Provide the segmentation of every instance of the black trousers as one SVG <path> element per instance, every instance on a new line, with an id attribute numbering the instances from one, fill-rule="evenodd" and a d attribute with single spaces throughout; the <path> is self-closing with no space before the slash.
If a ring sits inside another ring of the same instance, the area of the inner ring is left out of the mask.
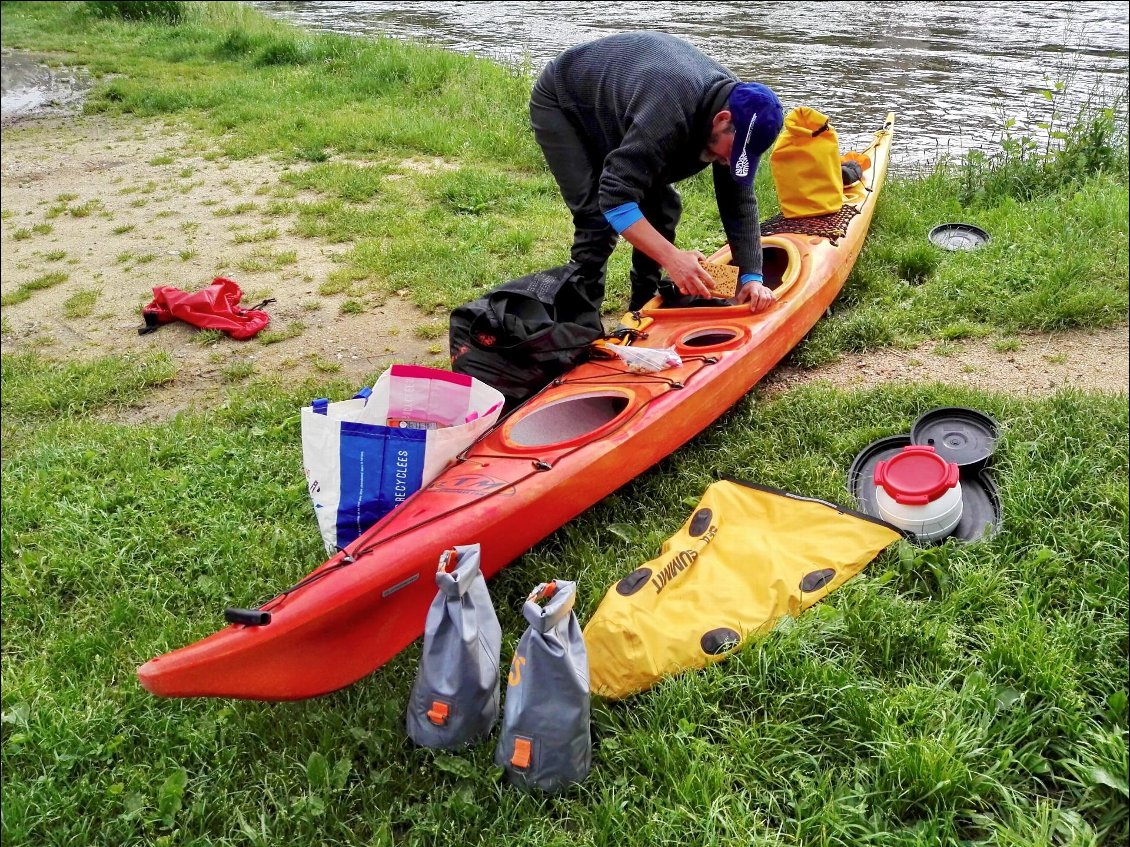
<path id="1" fill-rule="evenodd" d="M 530 103 L 531 128 L 572 215 L 575 233 L 570 259 L 586 268 L 591 278 L 603 280 L 606 264 L 620 237 L 605 219 L 599 205 L 599 184 L 604 162 L 592 149 L 583 132 L 562 110 L 555 93 L 551 62 L 533 88 Z M 665 238 L 673 243 L 682 209 L 679 193 L 671 185 L 658 185 L 648 191 L 639 207 L 644 216 Z M 658 290 L 661 276 L 661 266 L 641 251 L 633 249 L 629 309 L 635 310 L 645 304 Z"/>

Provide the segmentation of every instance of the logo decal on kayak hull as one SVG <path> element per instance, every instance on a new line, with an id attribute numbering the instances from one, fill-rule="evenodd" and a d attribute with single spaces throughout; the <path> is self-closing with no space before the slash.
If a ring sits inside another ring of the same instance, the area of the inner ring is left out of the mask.
<path id="1" fill-rule="evenodd" d="M 467 473 L 458 475 L 446 475 L 434 481 L 428 486 L 428 490 L 438 493 L 472 496 L 482 496 L 495 493 L 513 496 L 514 492 L 513 486 L 510 482 L 483 474 L 475 473 Z"/>

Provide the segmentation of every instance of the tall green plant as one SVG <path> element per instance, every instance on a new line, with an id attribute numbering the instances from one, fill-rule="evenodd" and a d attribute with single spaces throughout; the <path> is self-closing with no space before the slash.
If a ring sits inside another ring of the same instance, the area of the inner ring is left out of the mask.
<path id="1" fill-rule="evenodd" d="M 86 6 L 94 14 L 99 17 L 138 21 L 158 21 L 176 25 L 185 19 L 187 4 L 178 0 L 88 0 Z"/>
<path id="2" fill-rule="evenodd" d="M 1009 116 L 1004 123 L 997 152 L 971 151 L 962 162 L 960 200 L 963 205 L 992 204 L 1007 196 L 1024 201 L 1045 196 L 1103 173 L 1126 174 L 1128 161 L 1126 94 L 1120 90 L 1111 96 L 1091 95 L 1073 112 L 1066 110 L 1068 83 L 1058 80 L 1041 91 L 1046 116 L 1030 124 Z"/>

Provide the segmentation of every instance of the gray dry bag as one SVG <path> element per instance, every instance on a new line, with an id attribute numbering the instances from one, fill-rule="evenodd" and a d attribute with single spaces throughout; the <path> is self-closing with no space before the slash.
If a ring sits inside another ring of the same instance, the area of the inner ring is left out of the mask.
<path id="1" fill-rule="evenodd" d="M 441 556 L 436 576 L 438 591 L 427 614 L 422 654 L 417 676 L 411 691 L 406 721 L 408 737 L 421 746 L 450 750 L 481 740 L 489 734 L 499 714 L 499 667 L 501 644 L 501 630 L 480 566 L 480 546 L 476 544 L 448 549 Z"/>
<path id="2" fill-rule="evenodd" d="M 590 707 L 588 661 L 582 633 L 573 610 L 576 593 L 576 582 L 557 581 L 540 584 L 526 600 L 522 610 L 529 626 L 518 643 L 509 672 L 501 735 L 495 755 L 496 762 L 506 770 L 513 785 L 555 793 L 585 779 L 591 766 Z"/>

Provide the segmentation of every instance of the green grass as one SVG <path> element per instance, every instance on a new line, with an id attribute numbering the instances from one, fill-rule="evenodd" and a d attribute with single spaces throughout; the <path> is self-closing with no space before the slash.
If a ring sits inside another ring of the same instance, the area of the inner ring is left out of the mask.
<path id="1" fill-rule="evenodd" d="M 432 324 L 422 324 L 415 327 L 414 333 L 417 338 L 426 339 L 436 339 L 446 337 L 448 333 L 448 326 L 444 323 L 434 323 Z"/>
<path id="2" fill-rule="evenodd" d="M 88 317 L 93 311 L 102 292 L 102 289 L 83 289 L 78 291 L 65 300 L 63 304 L 63 314 L 69 318 L 79 318 Z"/>
<path id="3" fill-rule="evenodd" d="M 1021 203 L 1007 197 L 991 204 L 964 208 L 955 201 L 961 177 L 942 169 L 925 180 L 893 178 L 885 189 L 867 246 L 845 284 L 834 320 L 821 322 L 795 356 L 802 365 L 822 364 L 849 350 L 862 351 L 890 345 L 908 345 L 933 337 L 967 337 L 992 333 L 1116 326 L 1126 322 L 1128 303 L 1128 265 L 1126 207 L 1130 202 L 1125 173 L 1102 173 L 1077 185 Z M 947 253 L 923 246 L 926 232 L 938 222 L 955 219 L 971 221 L 991 232 L 993 240 L 988 246 L 972 253 Z"/>
<path id="4" fill-rule="evenodd" d="M 365 307 L 362 302 L 355 300 L 345 300 L 340 307 L 340 312 L 343 314 L 359 314 L 364 313 Z"/>
<path id="5" fill-rule="evenodd" d="M 245 214 L 248 212 L 256 210 L 257 206 L 251 202 L 243 202 L 231 207 L 221 207 L 213 210 L 213 215 L 217 217 L 225 217 Z"/>
<path id="6" fill-rule="evenodd" d="M 211 346 L 224 339 L 226 336 L 221 330 L 215 329 L 202 329 L 191 336 L 192 342 L 201 346 Z"/>
<path id="7" fill-rule="evenodd" d="M 114 76 L 96 87 L 91 110 L 179 118 L 216 140 L 219 156 L 280 155 L 295 166 L 281 173 L 279 188 L 314 193 L 314 198 L 275 200 L 266 214 L 296 214 L 298 235 L 353 245 L 343 258 L 345 280 L 365 283 L 369 290 L 402 291 L 422 309 L 449 309 L 501 281 L 566 261 L 571 224 L 529 132 L 526 106 L 530 81 L 527 70 L 385 39 L 359 39 L 298 31 L 233 5 L 191 5 L 182 25 L 90 19 L 79 4 L 27 4 L 6 14 L 5 45 L 69 51 L 72 60 Z M 1005 125 L 998 153 L 942 166 L 932 179 L 891 179 L 867 250 L 848 281 L 840 306 L 861 307 L 821 325 L 793 360 L 804 366 L 825 363 L 843 352 L 910 345 L 947 331 L 996 329 L 1007 332 L 1115 325 L 1125 320 L 1128 305 L 1125 101 L 1089 106 L 1074 117 L 1057 110 L 1052 126 L 1062 148 L 1052 157 Z M 723 242 L 707 175 L 682 183 L 685 211 L 679 243 L 711 252 Z M 929 245 L 924 235 L 938 222 L 957 219 L 978 223 L 994 234 L 991 248 L 974 254 L 944 254 Z M 628 250 L 622 247 L 612 258 L 605 309 L 614 314 L 626 303 Z M 762 168 L 757 187 L 764 217 L 776 211 L 769 169 Z M 259 207 L 247 202 L 212 209 L 217 216 L 239 216 Z M 278 271 L 278 262 L 251 257 L 241 270 Z M 322 290 L 341 294 L 351 286 L 330 280 Z"/>
<path id="8" fill-rule="evenodd" d="M 232 362 L 221 369 L 220 375 L 222 382 L 230 384 L 244 381 L 252 375 L 255 371 L 255 367 L 253 362 L 245 360 L 238 360 Z"/>
<path id="9" fill-rule="evenodd" d="M 12 240 L 27 240 L 31 238 L 33 234 L 48 235 L 54 230 L 50 224 L 42 223 L 33 225 L 29 228 L 21 228 L 14 230 L 11 234 Z"/>
<path id="10" fill-rule="evenodd" d="M 52 287 L 68 280 L 69 274 L 62 271 L 53 271 L 42 275 L 26 283 L 22 283 L 13 291 L 0 298 L 0 305 L 8 306 L 23 302 L 29 299 L 35 291 L 46 289 Z"/>
<path id="11" fill-rule="evenodd" d="M 371 200 L 379 194 L 387 176 L 395 171 L 388 166 L 374 165 L 354 165 L 346 163 L 317 164 L 301 171 L 291 171 L 283 175 L 283 182 L 298 189 L 315 190 L 347 202 L 363 202 Z"/>
<path id="12" fill-rule="evenodd" d="M 243 271 L 252 272 L 262 272 L 277 271 L 287 266 L 296 264 L 298 260 L 296 250 L 274 250 L 264 247 L 255 249 L 249 254 L 236 262 L 236 266 Z"/>
<path id="13" fill-rule="evenodd" d="M 68 208 L 69 213 L 74 217 L 79 218 L 87 217 L 102 207 L 101 200 L 93 199 L 84 203 L 74 206 Z"/>
<path id="14" fill-rule="evenodd" d="M 555 575 L 580 579 L 579 618 L 587 621 L 607 587 L 675 530 L 704 489 L 720 473 L 846 503 L 845 471 L 856 451 L 878 436 L 906 431 L 919 412 L 938 405 L 971 405 L 991 413 L 1005 428 L 996 464 L 1006 510 L 1003 532 L 987 543 L 926 548 L 897 544 L 822 605 L 708 670 L 675 678 L 627 702 L 594 702 L 594 770 L 584 786 L 558 799 L 527 797 L 503 785 L 488 742 L 454 756 L 412 748 L 403 735 L 403 710 L 419 653 L 415 645 L 380 671 L 336 695 L 296 704 L 158 700 L 141 691 L 132 674 L 142 660 L 214 630 L 223 605 L 246 604 L 299 577 L 323 558 L 302 475 L 296 409 L 319 391 L 314 385 L 283 387 L 249 382 L 250 361 L 230 364 L 224 374 L 241 388 L 210 410 L 142 427 L 99 422 L 92 412 L 141 399 L 141 369 L 129 360 L 87 372 L 26 357 L 4 358 L 4 838 L 10 844 L 272 843 L 658 844 L 1116 844 L 1127 832 L 1127 410 L 1125 400 L 1064 393 L 1045 401 L 1017 400 L 934 386 L 845 393 L 819 387 L 744 401 L 695 441 L 534 548 L 490 583 L 510 650 L 523 627 L 518 609 L 530 586 Z"/>
<path id="15" fill-rule="evenodd" d="M 579 579 L 578 618 L 588 620 L 607 587 L 672 535 L 708 484 L 722 474 L 844 503 L 846 470 L 857 450 L 938 405 L 974 406 L 995 416 L 1005 428 L 995 465 L 1005 509 L 1002 533 L 982 545 L 894 546 L 826 602 L 708 670 L 675 678 L 624 703 L 593 703 L 594 770 L 585 785 L 558 799 L 523 795 L 504 785 L 489 742 L 453 756 L 413 748 L 404 737 L 403 714 L 420 647 L 338 694 L 296 704 L 158 700 L 141 691 L 133 672 L 147 658 L 215 631 L 224 605 L 247 605 L 306 574 L 324 558 L 303 477 L 298 409 L 315 396 L 347 397 L 357 385 L 257 377 L 254 361 L 231 356 L 219 333 L 197 332 L 228 396 L 161 424 L 118 424 L 121 414 L 178 386 L 173 359 L 165 354 L 66 364 L 27 354 L 3 356 L 2 431 L 2 840 L 5 845 L 121 844 L 604 845 L 1105 845 L 1128 841 L 1128 402 L 1066 391 L 1046 400 L 1012 398 L 932 385 L 839 393 L 823 386 L 747 398 L 691 443 L 536 546 L 490 583 L 510 651 L 524 626 L 518 608 L 531 586 L 554 575 Z M 96 72 L 93 112 L 172 118 L 195 127 L 209 161 L 265 154 L 283 158 L 274 202 L 213 208 L 217 216 L 293 214 L 300 236 L 351 245 L 318 291 L 358 304 L 393 291 L 438 314 L 500 282 L 566 260 L 571 224 L 527 128 L 528 74 L 413 44 L 296 32 L 235 4 L 186 4 L 180 26 L 92 17 L 81 3 L 2 5 L 4 46 L 57 53 Z M 999 337 L 998 351 L 1018 350 L 1017 333 L 1039 329 L 1114 326 L 1127 320 L 1127 197 L 1124 129 L 1083 120 L 1058 160 L 1002 144 L 1003 156 L 889 180 L 869 240 L 835 307 L 792 358 L 812 365 L 852 351 L 927 341 L 954 357 L 968 338 Z M 722 242 L 708 178 L 686 181 L 680 243 L 710 252 Z M 970 220 L 993 233 L 990 247 L 969 255 L 935 252 L 924 234 L 942 220 Z M 239 267 L 268 273 L 299 264 L 296 252 L 257 248 Z M 610 265 L 607 311 L 626 302 L 628 250 L 618 249 Z M 22 299 L 67 277 L 49 273 L 6 296 Z M 47 218 L 86 208 L 67 193 L 48 202 Z M 776 211 L 768 170 L 758 177 L 763 218 Z M 261 344 L 293 336 L 297 322 L 259 335 Z M 323 379 L 341 370 L 339 362 L 313 358 Z M 429 321 L 416 335 L 439 341 L 443 325 Z"/>
<path id="16" fill-rule="evenodd" d="M 37 422 L 73 416 L 106 408 L 120 408 L 138 399 L 144 390 L 165 385 L 174 378 L 175 368 L 167 355 L 161 354 L 142 359 L 126 357 L 102 359 L 87 363 L 60 363 L 45 362 L 33 355 L 20 354 L 3 356 L 3 382 L 14 389 L 4 391 L 0 408 L 25 422 L 23 426 L 38 426 Z M 6 426 L 5 433 L 18 432 L 19 428 L 9 430 Z"/>
<path id="17" fill-rule="evenodd" d="M 341 363 L 331 360 L 321 356 L 316 355 L 311 358 L 311 364 L 319 373 L 326 374 L 339 373 L 342 369 Z"/>
<path id="18" fill-rule="evenodd" d="M 277 228 L 272 227 L 254 231 L 248 230 L 238 230 L 233 232 L 232 243 L 234 244 L 255 243 L 276 240 L 279 234 Z"/>
<path id="19" fill-rule="evenodd" d="M 279 328 L 262 330 L 256 337 L 262 344 L 267 345 L 277 343 L 301 336 L 305 331 L 306 327 L 304 323 L 300 321 L 292 321 L 284 327 Z"/>

